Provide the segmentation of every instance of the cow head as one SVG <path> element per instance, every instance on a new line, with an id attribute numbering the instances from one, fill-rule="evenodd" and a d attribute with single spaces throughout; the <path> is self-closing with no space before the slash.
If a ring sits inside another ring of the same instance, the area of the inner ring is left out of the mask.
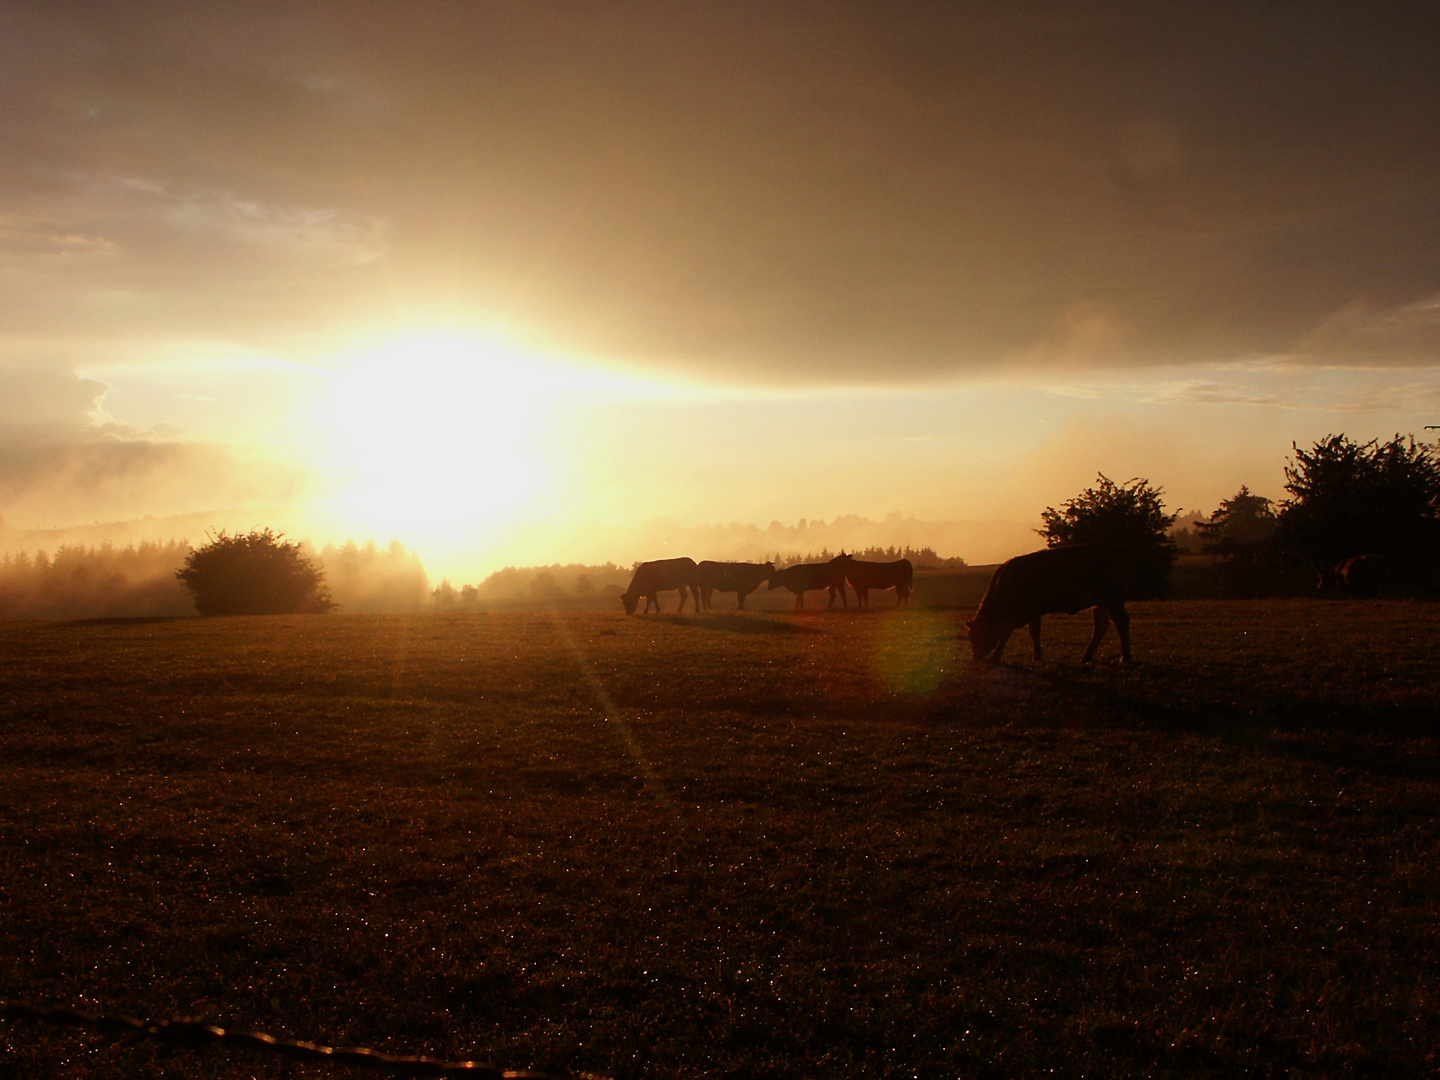
<path id="1" fill-rule="evenodd" d="M 980 660 L 991 654 L 999 643 L 999 636 L 993 626 L 977 625 L 978 620 L 970 620 L 965 623 L 968 639 L 971 645 L 973 659 Z"/>
<path id="2" fill-rule="evenodd" d="M 639 596 L 634 594 L 626 593 L 620 596 L 620 600 L 627 615 L 633 615 L 638 604 Z"/>
<path id="3" fill-rule="evenodd" d="M 1341 562 L 1333 567 L 1324 568 L 1319 571 L 1316 589 L 1320 591 L 1341 587 L 1344 583 L 1345 563 Z"/>

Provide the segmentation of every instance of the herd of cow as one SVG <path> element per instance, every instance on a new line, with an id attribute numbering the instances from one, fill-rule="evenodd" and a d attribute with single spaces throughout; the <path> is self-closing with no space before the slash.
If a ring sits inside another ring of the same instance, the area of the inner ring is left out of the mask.
<path id="1" fill-rule="evenodd" d="M 1041 617 L 1046 614 L 1093 609 L 1093 631 L 1081 663 L 1090 663 L 1112 620 L 1119 634 L 1122 662 L 1131 662 L 1130 620 L 1125 605 L 1130 583 L 1130 565 L 1122 549 L 1112 544 L 1090 543 L 1048 548 L 1008 560 L 996 569 L 973 619 L 964 624 L 974 658 L 999 661 L 1011 634 L 1024 625 L 1030 632 L 1035 660 L 1041 660 Z M 726 563 L 677 558 L 640 563 L 626 592 L 620 598 L 627 614 L 634 614 L 641 598 L 646 600 L 645 612 L 660 611 L 659 592 L 679 590 L 681 612 L 692 595 L 696 611 L 709 609 L 714 592 L 735 592 L 741 610 L 747 597 L 767 582 L 770 590 L 785 588 L 794 594 L 796 608 L 804 607 L 805 592 L 827 590 L 831 607 L 837 594 L 848 608 L 847 584 L 856 591 L 858 605 L 866 607 L 870 590 L 896 589 L 897 604 L 908 604 L 914 577 L 913 565 L 906 559 L 885 563 L 864 562 L 844 553 L 828 562 L 800 564 L 777 570 L 773 563 Z M 1320 576 L 1321 590 L 1336 586 L 1353 595 L 1372 596 L 1383 589 L 1389 575 L 1388 561 L 1381 555 L 1350 558 Z"/>
<path id="2" fill-rule="evenodd" d="M 1021 626 L 1028 626 L 1036 661 L 1041 659 L 1040 625 L 1043 614 L 1062 612 L 1073 614 L 1088 607 L 1094 609 L 1094 630 L 1082 662 L 1089 664 L 1112 619 L 1120 636 L 1123 663 L 1131 660 L 1129 620 L 1125 607 L 1130 568 L 1120 549 L 1108 544 L 1079 544 L 1043 550 L 1013 558 L 996 569 L 974 619 L 965 625 L 974 657 L 999 661 L 1010 635 Z M 659 593 L 678 589 L 681 612 L 692 595 L 696 611 L 709 609 L 714 592 L 735 592 L 741 610 L 747 597 L 767 582 L 770 590 L 785 588 L 794 594 L 797 608 L 804 606 L 805 592 L 827 590 L 831 607 L 837 594 L 848 608 L 846 585 L 855 590 L 859 606 L 867 606 L 869 591 L 895 588 L 898 604 L 908 604 L 915 574 L 908 559 L 885 563 L 864 562 L 844 553 L 827 562 L 795 565 L 778 571 L 772 563 L 726 563 L 677 558 L 641 563 L 620 600 L 627 614 L 634 614 L 642 597 L 646 601 L 644 612 L 660 611 Z"/>
<path id="3" fill-rule="evenodd" d="M 653 607 L 660 612 L 659 593 L 678 589 L 680 596 L 679 612 L 684 610 L 687 599 L 693 597 L 695 611 L 710 609 L 714 592 L 736 593 L 738 608 L 744 609 L 746 597 L 768 582 L 769 590 L 788 589 L 795 597 L 795 607 L 803 608 L 805 592 L 827 590 L 831 607 L 837 594 L 848 608 L 847 584 L 856 591 L 858 605 L 867 607 L 870 590 L 896 589 L 897 604 L 908 603 L 915 571 L 907 558 L 885 563 L 865 562 L 843 553 L 824 563 L 797 564 L 777 571 L 772 561 L 764 564 L 737 562 L 696 561 L 686 557 L 640 563 L 626 592 L 620 598 L 627 614 L 634 614 L 641 598 L 645 599 L 645 614 Z"/>

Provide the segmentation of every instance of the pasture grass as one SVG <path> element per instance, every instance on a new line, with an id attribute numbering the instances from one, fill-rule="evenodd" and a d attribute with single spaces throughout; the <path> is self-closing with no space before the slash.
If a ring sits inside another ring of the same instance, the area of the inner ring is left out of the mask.
<path id="1" fill-rule="evenodd" d="M 544 1069 L 636 1077 L 1423 1076 L 1440 1068 L 1438 607 L 1406 602 L 1264 601 L 1133 605 L 1136 666 L 1120 667 L 1113 635 L 1091 669 L 1078 667 L 1089 619 L 1046 619 L 1047 662 L 1034 666 L 1022 632 L 1002 666 L 972 664 L 956 633 L 963 611 L 890 609 L 883 600 L 869 611 L 734 612 L 643 617 L 591 612 L 0 624 L 0 998 L 160 1018 L 184 1015 L 284 1036 Z M 250 1077 L 344 1074 L 233 1051 L 172 1051 L 17 1023 L 0 1027 L 0 1075 Z"/>

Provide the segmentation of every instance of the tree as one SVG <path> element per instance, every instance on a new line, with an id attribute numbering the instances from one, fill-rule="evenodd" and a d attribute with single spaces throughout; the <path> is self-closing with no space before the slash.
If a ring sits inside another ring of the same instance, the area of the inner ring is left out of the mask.
<path id="1" fill-rule="evenodd" d="M 301 552 L 299 543 L 283 541 L 283 534 L 273 534 L 269 528 L 231 536 L 223 531 L 211 537 L 210 543 L 190 553 L 176 576 L 191 595 L 201 615 L 324 613 L 335 608 L 322 572 Z"/>
<path id="2" fill-rule="evenodd" d="M 1285 470 L 1290 498 L 1282 501 L 1276 540 L 1285 552 L 1318 567 L 1328 567 L 1353 556 L 1384 553 L 1401 576 L 1416 577 L 1433 566 L 1440 543 L 1440 460 L 1434 450 L 1398 434 L 1388 442 L 1355 443 L 1342 434 L 1328 436 L 1306 452 L 1294 444 L 1295 460 Z"/>
<path id="3" fill-rule="evenodd" d="M 1196 522 L 1196 531 L 1203 542 L 1205 551 L 1219 554 L 1236 555 L 1254 552 L 1271 538 L 1276 531 L 1278 520 L 1272 500 L 1251 494 L 1247 486 L 1243 485 L 1234 497 L 1222 501 L 1210 520 Z"/>
<path id="4" fill-rule="evenodd" d="M 1208 520 L 1198 521 L 1195 526 L 1204 552 L 1225 559 L 1219 569 L 1219 582 L 1224 596 L 1250 598 L 1272 595 L 1286 587 L 1286 578 L 1278 565 L 1273 540 L 1278 522 L 1272 500 L 1251 494 L 1243 484 L 1235 496 L 1222 502 Z"/>
<path id="5" fill-rule="evenodd" d="M 1064 503 L 1060 511 L 1048 506 L 1041 516 L 1046 526 L 1038 531 L 1051 547 L 1074 543 L 1105 542 L 1116 544 L 1126 551 L 1131 563 L 1131 595 L 1137 599 L 1161 598 L 1169 594 L 1168 576 L 1177 554 L 1175 545 L 1167 533 L 1177 516 L 1164 514 L 1162 498 L 1163 489 L 1152 488 L 1146 479 L 1133 479 L 1121 485 L 1098 473 L 1098 484 Z"/>

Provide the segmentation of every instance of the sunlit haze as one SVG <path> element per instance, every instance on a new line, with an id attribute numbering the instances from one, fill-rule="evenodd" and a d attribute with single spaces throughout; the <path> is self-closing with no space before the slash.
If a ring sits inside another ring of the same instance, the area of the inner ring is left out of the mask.
<path id="1" fill-rule="evenodd" d="M 78 7 L 19 3 L 0 14 L 6 149 L 0 164 L 0 547 L 46 547 L 72 529 L 197 540 L 205 528 L 273 527 L 314 543 L 397 539 L 418 553 L 433 580 L 474 581 L 506 565 L 768 555 L 780 526 L 865 518 L 866 538 L 987 563 L 1036 546 L 1040 513 L 1104 475 L 1162 486 L 1168 509 L 1208 513 L 1241 486 L 1280 499 L 1290 447 L 1341 432 L 1361 441 L 1440 425 L 1440 98 L 1433 89 L 1433 12 L 1347 13 L 1300 21 L 1264 9 L 878 6 L 440 4 Z"/>

